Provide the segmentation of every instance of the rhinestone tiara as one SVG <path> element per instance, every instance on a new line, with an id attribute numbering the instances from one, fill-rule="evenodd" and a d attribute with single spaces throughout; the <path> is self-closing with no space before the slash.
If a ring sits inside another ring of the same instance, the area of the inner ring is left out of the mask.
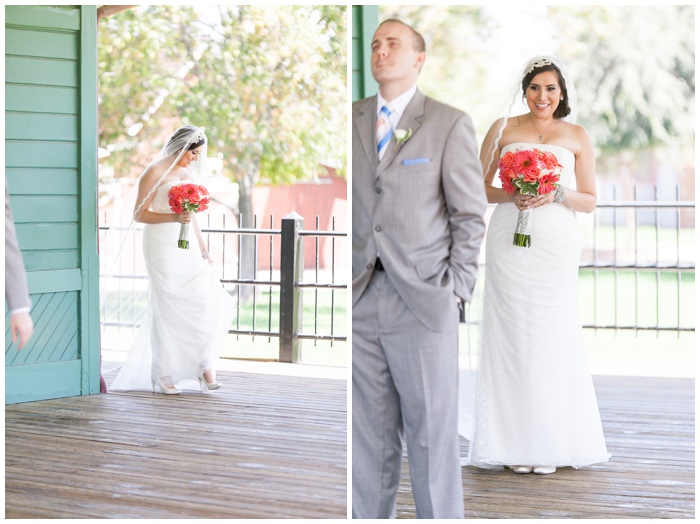
<path id="1" fill-rule="evenodd" d="M 549 65 L 554 65 L 550 59 L 546 58 L 538 58 L 529 64 L 528 67 L 524 73 L 523 76 L 527 75 L 535 69 Z"/>

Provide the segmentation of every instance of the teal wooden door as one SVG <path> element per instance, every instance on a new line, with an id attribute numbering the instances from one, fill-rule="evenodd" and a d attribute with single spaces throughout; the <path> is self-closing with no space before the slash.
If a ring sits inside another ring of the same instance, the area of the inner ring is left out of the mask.
<path id="1" fill-rule="evenodd" d="M 99 268 L 97 252 L 97 133 L 96 6 L 5 6 L 5 169 L 18 238 L 27 270 L 35 329 L 30 342 L 20 351 L 11 342 L 8 311 L 6 305 L 6 325 L 5 398 L 8 403 L 99 393 Z"/>

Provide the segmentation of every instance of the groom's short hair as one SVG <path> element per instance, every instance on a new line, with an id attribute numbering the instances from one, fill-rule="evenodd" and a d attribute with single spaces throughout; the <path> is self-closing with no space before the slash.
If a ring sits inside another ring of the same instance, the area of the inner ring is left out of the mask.
<path id="1" fill-rule="evenodd" d="M 395 23 L 400 24 L 410 29 L 413 35 L 413 47 L 414 51 L 421 52 L 426 52 L 426 46 L 424 37 L 410 25 L 398 19 L 394 18 L 390 18 L 385 20 L 380 23 L 378 27 L 379 27 L 387 23 Z"/>

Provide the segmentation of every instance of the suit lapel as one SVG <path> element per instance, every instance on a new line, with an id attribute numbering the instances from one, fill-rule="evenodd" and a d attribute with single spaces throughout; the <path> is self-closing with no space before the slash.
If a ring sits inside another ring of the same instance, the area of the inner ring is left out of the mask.
<path id="1" fill-rule="evenodd" d="M 405 109 L 397 128 L 405 130 L 412 129 L 412 135 L 415 135 L 423 120 L 425 101 L 425 96 L 420 90 L 416 90 L 415 94 Z M 391 164 L 400 150 L 400 146 L 398 148 L 394 129 L 394 134 L 392 137 L 385 154 L 378 166 L 377 177 Z"/>

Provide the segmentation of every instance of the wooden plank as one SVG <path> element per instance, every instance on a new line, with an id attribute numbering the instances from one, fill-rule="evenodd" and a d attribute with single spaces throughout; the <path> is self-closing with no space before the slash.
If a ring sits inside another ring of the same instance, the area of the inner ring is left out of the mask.
<path id="1" fill-rule="evenodd" d="M 174 398 L 148 392 L 124 392 L 7 406 L 6 411 L 6 494 L 6 518 L 341 518 L 347 517 L 346 381 L 227 372 L 217 374 L 226 388 L 213 394 L 186 392 Z M 115 373 L 108 373 L 105 378 L 109 384 Z"/>
<path id="2" fill-rule="evenodd" d="M 41 196 L 16 196 L 12 198 L 11 202 L 15 224 L 19 224 L 36 222 L 38 217 L 46 224 L 66 222 L 78 222 L 79 218 L 79 212 L 78 210 L 79 200 L 77 196 L 67 196 L 43 195 Z"/>
<path id="3" fill-rule="evenodd" d="M 465 500 L 465 518 L 694 518 L 695 490 L 694 380 L 642 377 L 594 377 L 607 446 L 612 457 L 609 462 L 575 470 L 571 468 L 559 468 L 555 474 L 547 476 L 518 475 L 509 470 L 492 471 L 469 467 L 462 467 Z M 397 500 L 397 514 L 399 518 L 415 518 L 415 505 L 412 497 L 407 460 L 405 456 L 401 483 Z M 462 455 L 467 456 L 468 442 L 462 438 Z"/>
<path id="4" fill-rule="evenodd" d="M 78 142 L 78 122 L 74 115 L 43 114 L 6 112 L 5 117 L 6 140 L 29 140 Z"/>
<path id="5" fill-rule="evenodd" d="M 80 28 L 80 10 L 75 6 L 15 6 L 5 6 L 5 25 L 9 26 L 35 28 L 45 28 L 53 30 L 60 30 L 75 31 Z"/>
<path id="6" fill-rule="evenodd" d="M 77 224 L 70 224 L 60 223 L 58 224 L 17 224 L 16 229 L 18 241 L 21 248 L 29 250 L 38 249 L 78 249 L 78 228 Z"/>
<path id="7" fill-rule="evenodd" d="M 71 361 L 31 364 L 5 367 L 5 403 L 10 404 L 43 400 L 47 398 L 53 398 L 73 396 L 80 393 L 80 383 L 79 378 L 80 360 Z"/>
<path id="8" fill-rule="evenodd" d="M 7 83 L 5 86 L 5 111 L 22 111 L 53 114 L 77 114 L 78 106 L 78 89 L 67 87 L 56 87 L 21 85 Z"/>
<path id="9" fill-rule="evenodd" d="M 72 250 L 30 250 L 32 251 L 24 250 L 22 251 L 26 272 L 34 272 L 70 269 L 77 269 L 79 257 L 77 248 Z"/>
<path id="10" fill-rule="evenodd" d="M 5 57 L 5 74 L 6 82 L 19 84 L 70 87 L 78 87 L 78 74 L 77 76 L 78 65 L 76 61 L 57 60 L 27 57 L 11 57 Z"/>
<path id="11" fill-rule="evenodd" d="M 36 293 L 38 294 L 81 290 L 81 278 L 79 269 L 67 269 L 69 270 L 46 271 L 32 272 L 27 274 L 29 287 L 32 294 Z"/>
<path id="12" fill-rule="evenodd" d="M 5 142 L 6 150 L 6 167 L 58 168 L 74 168 L 78 167 L 78 144 L 74 142 L 26 141 L 12 141 L 8 140 Z"/>
<path id="13" fill-rule="evenodd" d="M 5 55 L 37 57 L 63 59 L 76 59 L 78 55 L 79 46 L 76 33 L 58 33 L 38 30 L 18 29 L 8 27 L 5 32 Z"/>

